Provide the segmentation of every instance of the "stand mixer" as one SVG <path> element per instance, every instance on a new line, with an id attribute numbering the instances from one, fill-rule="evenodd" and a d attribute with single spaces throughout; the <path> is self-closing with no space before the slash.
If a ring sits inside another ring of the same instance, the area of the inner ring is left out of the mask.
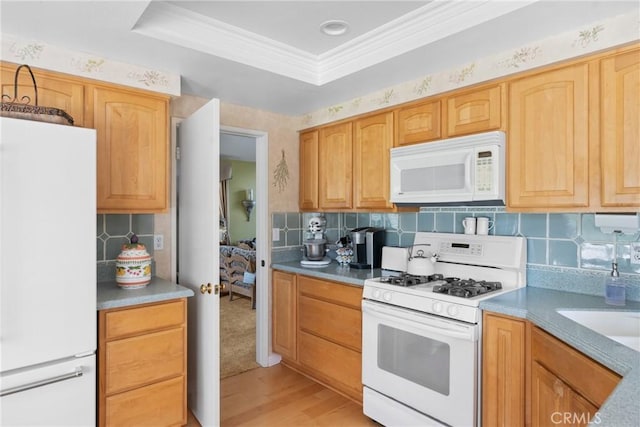
<path id="1" fill-rule="evenodd" d="M 308 266 L 325 266 L 331 263 L 331 259 L 325 255 L 328 251 L 327 246 L 327 241 L 324 233 L 326 225 L 326 219 L 321 215 L 320 215 L 310 217 L 308 224 L 308 230 L 305 234 L 305 238 L 303 242 L 304 247 L 303 252 L 303 258 L 301 261 L 301 265 Z"/>

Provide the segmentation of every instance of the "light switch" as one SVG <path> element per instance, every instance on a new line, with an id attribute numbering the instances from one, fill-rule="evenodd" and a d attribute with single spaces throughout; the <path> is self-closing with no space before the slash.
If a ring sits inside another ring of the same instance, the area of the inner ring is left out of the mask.
<path id="1" fill-rule="evenodd" d="M 281 240 L 278 238 L 280 237 L 279 235 L 280 229 L 276 227 L 272 229 L 272 241 L 277 241 Z"/>

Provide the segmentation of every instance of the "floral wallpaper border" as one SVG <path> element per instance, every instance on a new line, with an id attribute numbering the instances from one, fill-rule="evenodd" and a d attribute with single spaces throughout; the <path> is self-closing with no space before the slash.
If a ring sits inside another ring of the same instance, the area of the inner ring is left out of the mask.
<path id="1" fill-rule="evenodd" d="M 39 41 L 21 39 L 11 35 L 2 34 L 1 51 L 1 59 L 16 63 L 25 63 L 32 66 L 113 83 L 179 96 L 181 92 L 180 75 L 173 74 L 115 61 L 89 54 L 76 52 Z"/>
<path id="2" fill-rule="evenodd" d="M 302 117 L 302 127 L 306 128 L 326 123 L 429 96 L 545 65 L 562 60 L 587 54 L 640 39 L 640 20 L 637 13 L 629 13 L 593 23 L 585 28 L 579 28 L 540 40 L 534 43 L 488 57 L 480 58 L 466 64 L 461 64 L 456 68 L 434 73 L 388 88 L 307 114 Z"/>

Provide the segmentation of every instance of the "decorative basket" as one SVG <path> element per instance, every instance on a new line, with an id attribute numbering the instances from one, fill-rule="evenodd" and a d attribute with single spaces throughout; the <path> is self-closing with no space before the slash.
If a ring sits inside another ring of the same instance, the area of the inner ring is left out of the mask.
<path id="1" fill-rule="evenodd" d="M 51 107 L 38 106 L 38 94 L 36 80 L 29 66 L 24 64 L 16 69 L 14 80 L 14 96 L 12 100 L 9 95 L 3 94 L 2 97 L 3 102 L 0 102 L 0 116 L 21 119 L 31 120 L 73 126 L 74 122 L 72 117 L 64 111 L 60 109 Z M 31 99 L 29 96 L 23 96 L 18 99 L 18 77 L 19 73 L 22 68 L 26 68 L 31 76 L 33 82 L 35 95 L 35 105 L 30 105 Z M 9 99 L 9 102 L 4 102 L 5 99 Z"/>
<path id="2" fill-rule="evenodd" d="M 145 245 L 138 243 L 136 235 L 133 235 L 131 244 L 124 244 L 121 251 L 116 260 L 116 282 L 118 286 L 124 289 L 137 289 L 147 286 L 151 280 L 151 257 L 147 251 Z"/>

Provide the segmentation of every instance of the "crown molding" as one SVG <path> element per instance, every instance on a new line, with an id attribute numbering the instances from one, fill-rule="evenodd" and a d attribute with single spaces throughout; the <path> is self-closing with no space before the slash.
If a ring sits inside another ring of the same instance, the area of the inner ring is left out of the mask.
<path id="1" fill-rule="evenodd" d="M 325 84 L 379 63 L 529 5 L 539 0 L 518 1 L 514 2 L 485 0 L 481 1 L 434 1 L 405 15 L 319 55 L 315 55 L 289 45 L 193 12 L 165 2 L 152 2 L 132 30 L 137 33 L 281 75 L 318 86 Z"/>

